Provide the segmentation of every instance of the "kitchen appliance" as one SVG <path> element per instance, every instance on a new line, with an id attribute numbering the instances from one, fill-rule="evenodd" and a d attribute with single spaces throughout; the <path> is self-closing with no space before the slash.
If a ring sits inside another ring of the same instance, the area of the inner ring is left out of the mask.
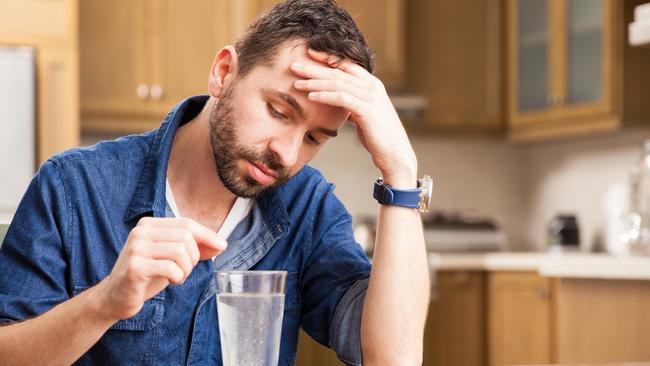
<path id="1" fill-rule="evenodd" d="M 437 211 L 423 218 L 425 243 L 428 252 L 478 252 L 501 251 L 507 246 L 507 235 L 494 221 L 488 218 L 474 217 L 467 215 L 454 214 Z"/>
<path id="2" fill-rule="evenodd" d="M 435 211 L 423 216 L 424 236 L 427 252 L 488 252 L 504 250 L 507 244 L 507 235 L 492 219 L 473 217 L 439 211 Z M 354 218 L 353 231 L 354 238 L 361 246 L 369 257 L 373 255 L 376 232 L 376 218 L 372 216 L 359 216 Z"/>
<path id="3" fill-rule="evenodd" d="M 551 251 L 558 251 L 562 252 L 567 251 L 579 251 L 580 241 L 579 229 L 576 216 L 572 214 L 559 214 L 554 217 L 549 224 L 547 231 L 550 248 Z"/>
<path id="4" fill-rule="evenodd" d="M 16 208 L 34 173 L 36 161 L 35 134 L 35 80 L 34 49 L 30 47 L 14 46 L 0 46 L 0 109 L 2 113 L 0 117 L 0 169 L 2 176 L 0 180 L 0 220 L 10 221 Z"/>

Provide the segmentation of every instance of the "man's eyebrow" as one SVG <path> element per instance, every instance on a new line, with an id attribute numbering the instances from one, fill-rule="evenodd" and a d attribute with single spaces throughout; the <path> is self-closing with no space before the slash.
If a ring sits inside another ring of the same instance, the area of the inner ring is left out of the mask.
<path id="1" fill-rule="evenodd" d="M 307 119 L 308 115 L 307 114 L 298 102 L 293 96 L 287 93 L 273 90 L 266 88 L 262 90 L 266 93 L 274 95 L 280 98 L 286 102 L 293 109 L 299 114 L 302 119 Z"/>
<path id="2" fill-rule="evenodd" d="M 338 134 L 339 133 L 335 130 L 332 130 L 324 128 L 317 128 L 317 132 L 318 131 L 328 136 L 332 137 L 336 137 Z"/>

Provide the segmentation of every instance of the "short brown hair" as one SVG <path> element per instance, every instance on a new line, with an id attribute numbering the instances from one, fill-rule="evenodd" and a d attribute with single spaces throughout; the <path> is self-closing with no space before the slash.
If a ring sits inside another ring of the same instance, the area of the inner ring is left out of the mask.
<path id="1" fill-rule="evenodd" d="M 239 75 L 244 76 L 256 66 L 262 64 L 272 64 L 276 51 L 281 44 L 287 41 L 297 39 L 304 39 L 309 47 L 319 51 L 324 51 L 356 63 L 372 73 L 374 69 L 374 57 L 372 52 L 358 27 L 350 15 L 333 0 L 287 0 L 276 5 L 251 24 L 235 46 L 239 59 Z"/>

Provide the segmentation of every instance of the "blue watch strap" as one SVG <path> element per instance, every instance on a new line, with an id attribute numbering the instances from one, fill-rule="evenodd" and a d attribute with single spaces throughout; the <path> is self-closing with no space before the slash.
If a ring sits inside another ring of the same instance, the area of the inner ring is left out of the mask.
<path id="1" fill-rule="evenodd" d="M 381 204 L 386 205 L 393 205 L 410 208 L 419 208 L 421 189 L 396 189 L 391 187 L 380 179 L 375 182 L 373 193 L 373 197 Z"/>

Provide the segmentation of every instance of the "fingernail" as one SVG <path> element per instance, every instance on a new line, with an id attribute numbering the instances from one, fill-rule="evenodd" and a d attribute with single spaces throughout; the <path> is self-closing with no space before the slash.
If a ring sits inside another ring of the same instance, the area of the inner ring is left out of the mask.
<path id="1" fill-rule="evenodd" d="M 316 92 L 312 92 L 308 93 L 308 99 L 312 100 L 315 99 L 317 95 L 316 96 Z"/>
<path id="2" fill-rule="evenodd" d="M 306 81 L 304 80 L 298 80 L 295 82 L 295 86 L 300 88 L 301 87 L 307 86 L 306 85 Z"/>
<path id="3" fill-rule="evenodd" d="M 303 69 L 304 67 L 304 65 L 298 62 L 294 62 L 293 65 L 294 68 L 297 69 Z"/>

